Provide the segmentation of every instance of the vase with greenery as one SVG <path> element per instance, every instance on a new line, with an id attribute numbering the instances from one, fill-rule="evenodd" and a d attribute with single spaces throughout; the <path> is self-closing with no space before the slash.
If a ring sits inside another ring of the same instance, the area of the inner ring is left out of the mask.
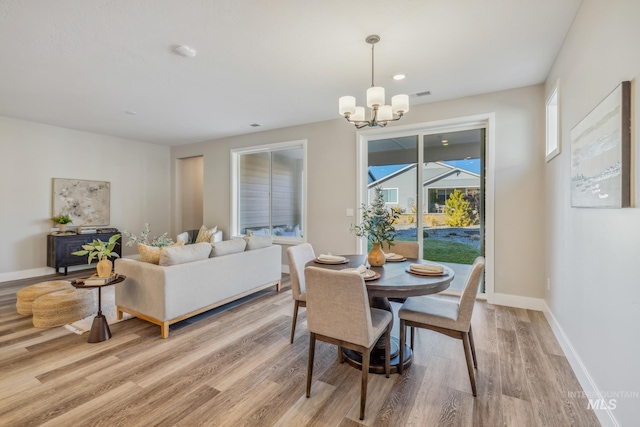
<path id="1" fill-rule="evenodd" d="M 148 246 L 161 247 L 172 245 L 175 243 L 171 238 L 167 236 L 168 233 L 166 232 L 160 236 L 155 236 L 149 241 L 150 227 L 149 223 L 144 224 L 144 229 L 139 236 L 134 235 L 134 234 L 127 231 L 123 232 L 125 236 L 129 239 L 126 244 L 127 246 L 131 246 L 135 243 L 140 243 L 144 244 Z"/>
<path id="2" fill-rule="evenodd" d="M 52 221 L 56 224 L 58 224 L 58 228 L 60 232 L 62 232 L 66 231 L 66 228 L 67 224 L 72 223 L 72 221 L 69 216 L 70 215 L 59 215 L 51 218 Z"/>
<path id="3" fill-rule="evenodd" d="M 355 233 L 357 237 L 365 237 L 371 242 L 373 247 L 368 255 L 368 262 L 373 266 L 380 266 L 384 264 L 386 259 L 380 247 L 381 242 L 386 242 L 392 247 L 396 234 L 394 225 L 399 217 L 399 212 L 386 208 L 381 187 L 375 187 L 374 192 L 374 201 L 368 206 L 362 204 L 362 223 L 359 225 L 352 225 L 350 230 Z"/>
<path id="4" fill-rule="evenodd" d="M 90 243 L 82 246 L 83 250 L 74 252 L 71 254 L 78 256 L 84 256 L 88 255 L 88 263 L 90 264 L 94 259 L 98 259 L 99 261 L 97 265 L 97 274 L 99 278 L 108 277 L 111 275 L 112 267 L 112 263 L 108 258 L 113 257 L 117 258 L 120 256 L 115 252 L 113 252 L 118 240 L 122 236 L 119 234 L 115 234 L 106 242 L 104 242 L 99 239 L 95 239 Z"/>

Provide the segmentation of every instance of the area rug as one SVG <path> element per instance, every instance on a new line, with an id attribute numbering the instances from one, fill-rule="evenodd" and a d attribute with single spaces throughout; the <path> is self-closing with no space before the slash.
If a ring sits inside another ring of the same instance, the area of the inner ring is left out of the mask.
<path id="1" fill-rule="evenodd" d="M 126 313 L 123 314 L 123 319 L 118 321 L 117 316 L 115 302 L 115 286 L 106 286 L 102 288 L 102 313 L 106 318 L 109 325 L 123 321 L 134 317 Z M 79 335 L 89 331 L 93 323 L 96 313 L 95 313 L 90 316 L 70 324 L 63 326 L 68 330 Z M 96 311 L 97 309 L 97 289 L 94 289 L 96 302 Z M 88 290 L 78 290 L 84 292 L 91 292 Z"/>

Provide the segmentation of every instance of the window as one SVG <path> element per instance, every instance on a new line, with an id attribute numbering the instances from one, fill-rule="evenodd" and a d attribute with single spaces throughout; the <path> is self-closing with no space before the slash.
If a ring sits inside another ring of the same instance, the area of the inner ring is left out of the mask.
<path id="1" fill-rule="evenodd" d="M 386 204 L 398 204 L 398 188 L 382 188 L 382 192 L 383 198 Z"/>
<path id="2" fill-rule="evenodd" d="M 559 134 L 560 130 L 559 121 L 559 82 L 557 81 L 554 86 L 549 97 L 547 98 L 546 105 L 546 161 L 549 161 L 560 153 L 560 138 Z"/>
<path id="3" fill-rule="evenodd" d="M 232 150 L 232 234 L 237 235 L 245 235 L 251 233 L 255 235 L 272 235 L 275 241 L 303 241 L 306 213 L 305 205 L 306 169 L 306 140 L 266 145 L 236 150 Z"/>

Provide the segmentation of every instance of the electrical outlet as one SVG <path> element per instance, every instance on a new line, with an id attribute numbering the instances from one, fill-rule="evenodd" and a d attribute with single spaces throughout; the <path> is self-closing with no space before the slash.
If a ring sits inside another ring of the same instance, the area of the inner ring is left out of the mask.
<path id="1" fill-rule="evenodd" d="M 354 215 L 354 209 L 352 209 L 348 208 L 347 210 L 346 208 L 346 216 L 349 217 L 353 217 Z"/>
<path id="2" fill-rule="evenodd" d="M 550 288 L 550 278 L 547 278 L 547 289 L 549 292 Z"/>

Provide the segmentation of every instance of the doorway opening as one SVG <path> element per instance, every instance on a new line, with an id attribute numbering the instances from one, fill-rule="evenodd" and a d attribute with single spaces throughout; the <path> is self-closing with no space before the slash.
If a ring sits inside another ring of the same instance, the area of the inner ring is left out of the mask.
<path id="1" fill-rule="evenodd" d="M 202 156 L 178 159 L 176 163 L 177 190 L 176 195 L 176 219 L 175 223 L 177 233 L 188 230 L 199 229 L 203 223 L 203 193 L 204 171 L 204 164 Z"/>

